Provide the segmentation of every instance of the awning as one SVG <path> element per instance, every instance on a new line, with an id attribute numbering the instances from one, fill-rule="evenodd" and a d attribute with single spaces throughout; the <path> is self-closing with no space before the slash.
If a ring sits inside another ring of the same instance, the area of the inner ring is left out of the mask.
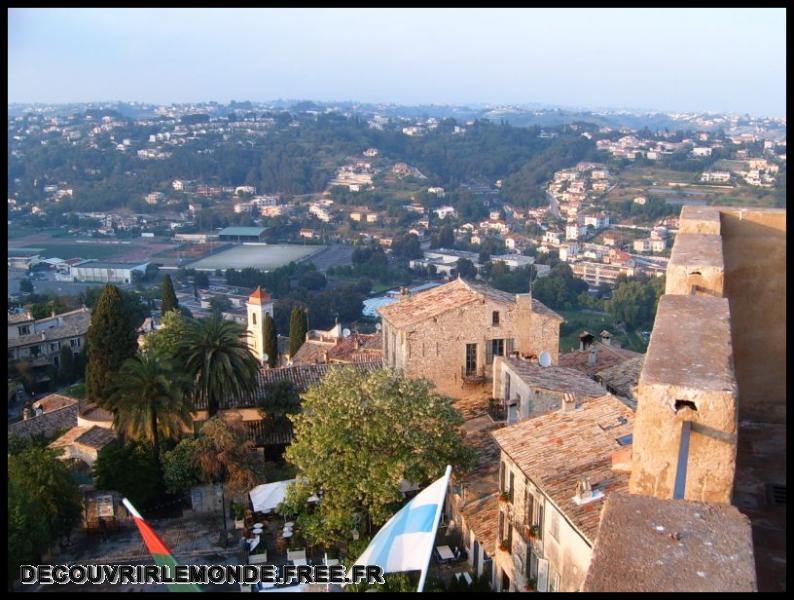
<path id="1" fill-rule="evenodd" d="M 287 489 L 290 484 L 297 480 L 292 479 L 259 485 L 250 491 L 249 495 L 255 512 L 261 512 L 266 513 L 272 511 L 283 501 L 286 496 Z"/>

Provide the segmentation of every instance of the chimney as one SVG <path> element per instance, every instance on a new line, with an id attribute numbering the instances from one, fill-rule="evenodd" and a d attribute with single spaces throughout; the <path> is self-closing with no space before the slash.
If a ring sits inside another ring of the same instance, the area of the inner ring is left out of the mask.
<path id="1" fill-rule="evenodd" d="M 400 300 L 405 299 L 409 297 L 410 293 L 408 289 L 409 288 L 402 286 L 404 287 L 400 287 Z"/>
<path id="2" fill-rule="evenodd" d="M 590 351 L 587 362 L 588 366 L 593 367 L 596 365 L 597 359 L 597 349 L 595 346 L 591 346 Z"/>
<path id="3" fill-rule="evenodd" d="M 577 406 L 575 394 L 569 392 L 565 392 L 561 404 L 561 412 L 566 412 L 574 410 Z"/>
<path id="4" fill-rule="evenodd" d="M 593 498 L 593 494 L 592 487 L 590 483 L 589 478 L 583 477 L 577 481 L 575 501 L 576 499 L 579 503 L 583 503 L 588 501 Z"/>
<path id="5" fill-rule="evenodd" d="M 360 346 L 359 339 L 357 335 L 356 334 L 353 338 L 353 348 L 354 350 L 358 350 Z"/>
<path id="6" fill-rule="evenodd" d="M 580 341 L 580 351 L 584 351 L 588 349 L 592 344 L 594 340 L 594 336 L 585 330 L 581 333 L 579 337 Z"/>
<path id="7" fill-rule="evenodd" d="M 603 330 L 600 334 L 601 340 L 601 342 L 605 345 L 611 345 L 611 334 L 607 330 Z"/>
<path id="8" fill-rule="evenodd" d="M 615 451 L 612 455 L 612 470 L 617 472 L 630 473 L 632 469 L 632 446 L 627 446 Z"/>

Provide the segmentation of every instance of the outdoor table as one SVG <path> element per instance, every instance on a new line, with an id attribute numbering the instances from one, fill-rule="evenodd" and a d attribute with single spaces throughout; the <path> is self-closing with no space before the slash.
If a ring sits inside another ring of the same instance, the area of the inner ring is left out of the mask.
<path id="1" fill-rule="evenodd" d="M 436 550 L 440 558 L 443 562 L 454 560 L 454 554 L 448 545 L 438 546 L 437 545 Z"/>

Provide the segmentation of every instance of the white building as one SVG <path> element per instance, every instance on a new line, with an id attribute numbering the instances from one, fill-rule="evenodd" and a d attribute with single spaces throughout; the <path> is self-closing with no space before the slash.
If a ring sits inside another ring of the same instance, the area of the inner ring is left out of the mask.
<path id="1" fill-rule="evenodd" d="M 731 177 L 730 172 L 720 171 L 708 171 L 702 173 L 700 180 L 706 183 L 725 183 L 729 182 Z"/>
<path id="2" fill-rule="evenodd" d="M 435 214 L 441 219 L 444 219 L 450 216 L 454 218 L 456 215 L 455 209 L 451 206 L 445 206 L 447 205 L 441 207 L 434 210 Z"/>
<path id="3" fill-rule="evenodd" d="M 146 274 L 146 270 L 149 264 L 148 262 L 138 264 L 134 263 L 119 263 L 96 261 L 87 261 L 70 267 L 69 275 L 73 281 L 92 282 L 133 283 L 136 272 L 142 277 Z"/>
<path id="4" fill-rule="evenodd" d="M 261 362 L 265 362 L 264 339 L 264 329 L 265 315 L 268 314 L 272 319 L 273 313 L 274 302 L 271 296 L 261 289 L 261 287 L 259 287 L 249 296 L 247 304 L 247 327 L 248 345 L 255 357 Z"/>
<path id="5" fill-rule="evenodd" d="M 707 157 L 711 156 L 712 152 L 712 147 L 694 147 L 691 152 L 692 156 L 697 157 Z"/>

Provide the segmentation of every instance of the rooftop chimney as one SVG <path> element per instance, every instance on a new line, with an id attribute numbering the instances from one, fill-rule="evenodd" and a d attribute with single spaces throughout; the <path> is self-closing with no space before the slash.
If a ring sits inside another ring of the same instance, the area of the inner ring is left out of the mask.
<path id="1" fill-rule="evenodd" d="M 597 349 L 595 346 L 591 346 L 590 351 L 587 362 L 588 366 L 593 367 L 596 365 L 597 359 Z"/>
<path id="2" fill-rule="evenodd" d="M 405 299 L 409 297 L 410 293 L 408 289 L 409 288 L 402 286 L 404 287 L 400 287 L 400 300 Z"/>
<path id="3" fill-rule="evenodd" d="M 607 330 L 603 330 L 600 334 L 602 344 L 609 345 L 611 344 L 611 334 Z"/>
<path id="4" fill-rule="evenodd" d="M 584 477 L 577 480 L 576 493 L 575 499 L 580 503 L 586 502 L 591 499 L 592 499 L 593 495 L 592 487 L 590 483 L 589 478 Z"/>
<path id="5" fill-rule="evenodd" d="M 561 407 L 561 412 L 567 412 L 575 409 L 577 404 L 576 401 L 576 397 L 573 393 L 567 392 L 563 396 Z"/>
<path id="6" fill-rule="evenodd" d="M 587 331 L 583 331 L 579 336 L 580 342 L 580 351 L 584 351 L 591 346 L 594 340 L 594 336 Z"/>

